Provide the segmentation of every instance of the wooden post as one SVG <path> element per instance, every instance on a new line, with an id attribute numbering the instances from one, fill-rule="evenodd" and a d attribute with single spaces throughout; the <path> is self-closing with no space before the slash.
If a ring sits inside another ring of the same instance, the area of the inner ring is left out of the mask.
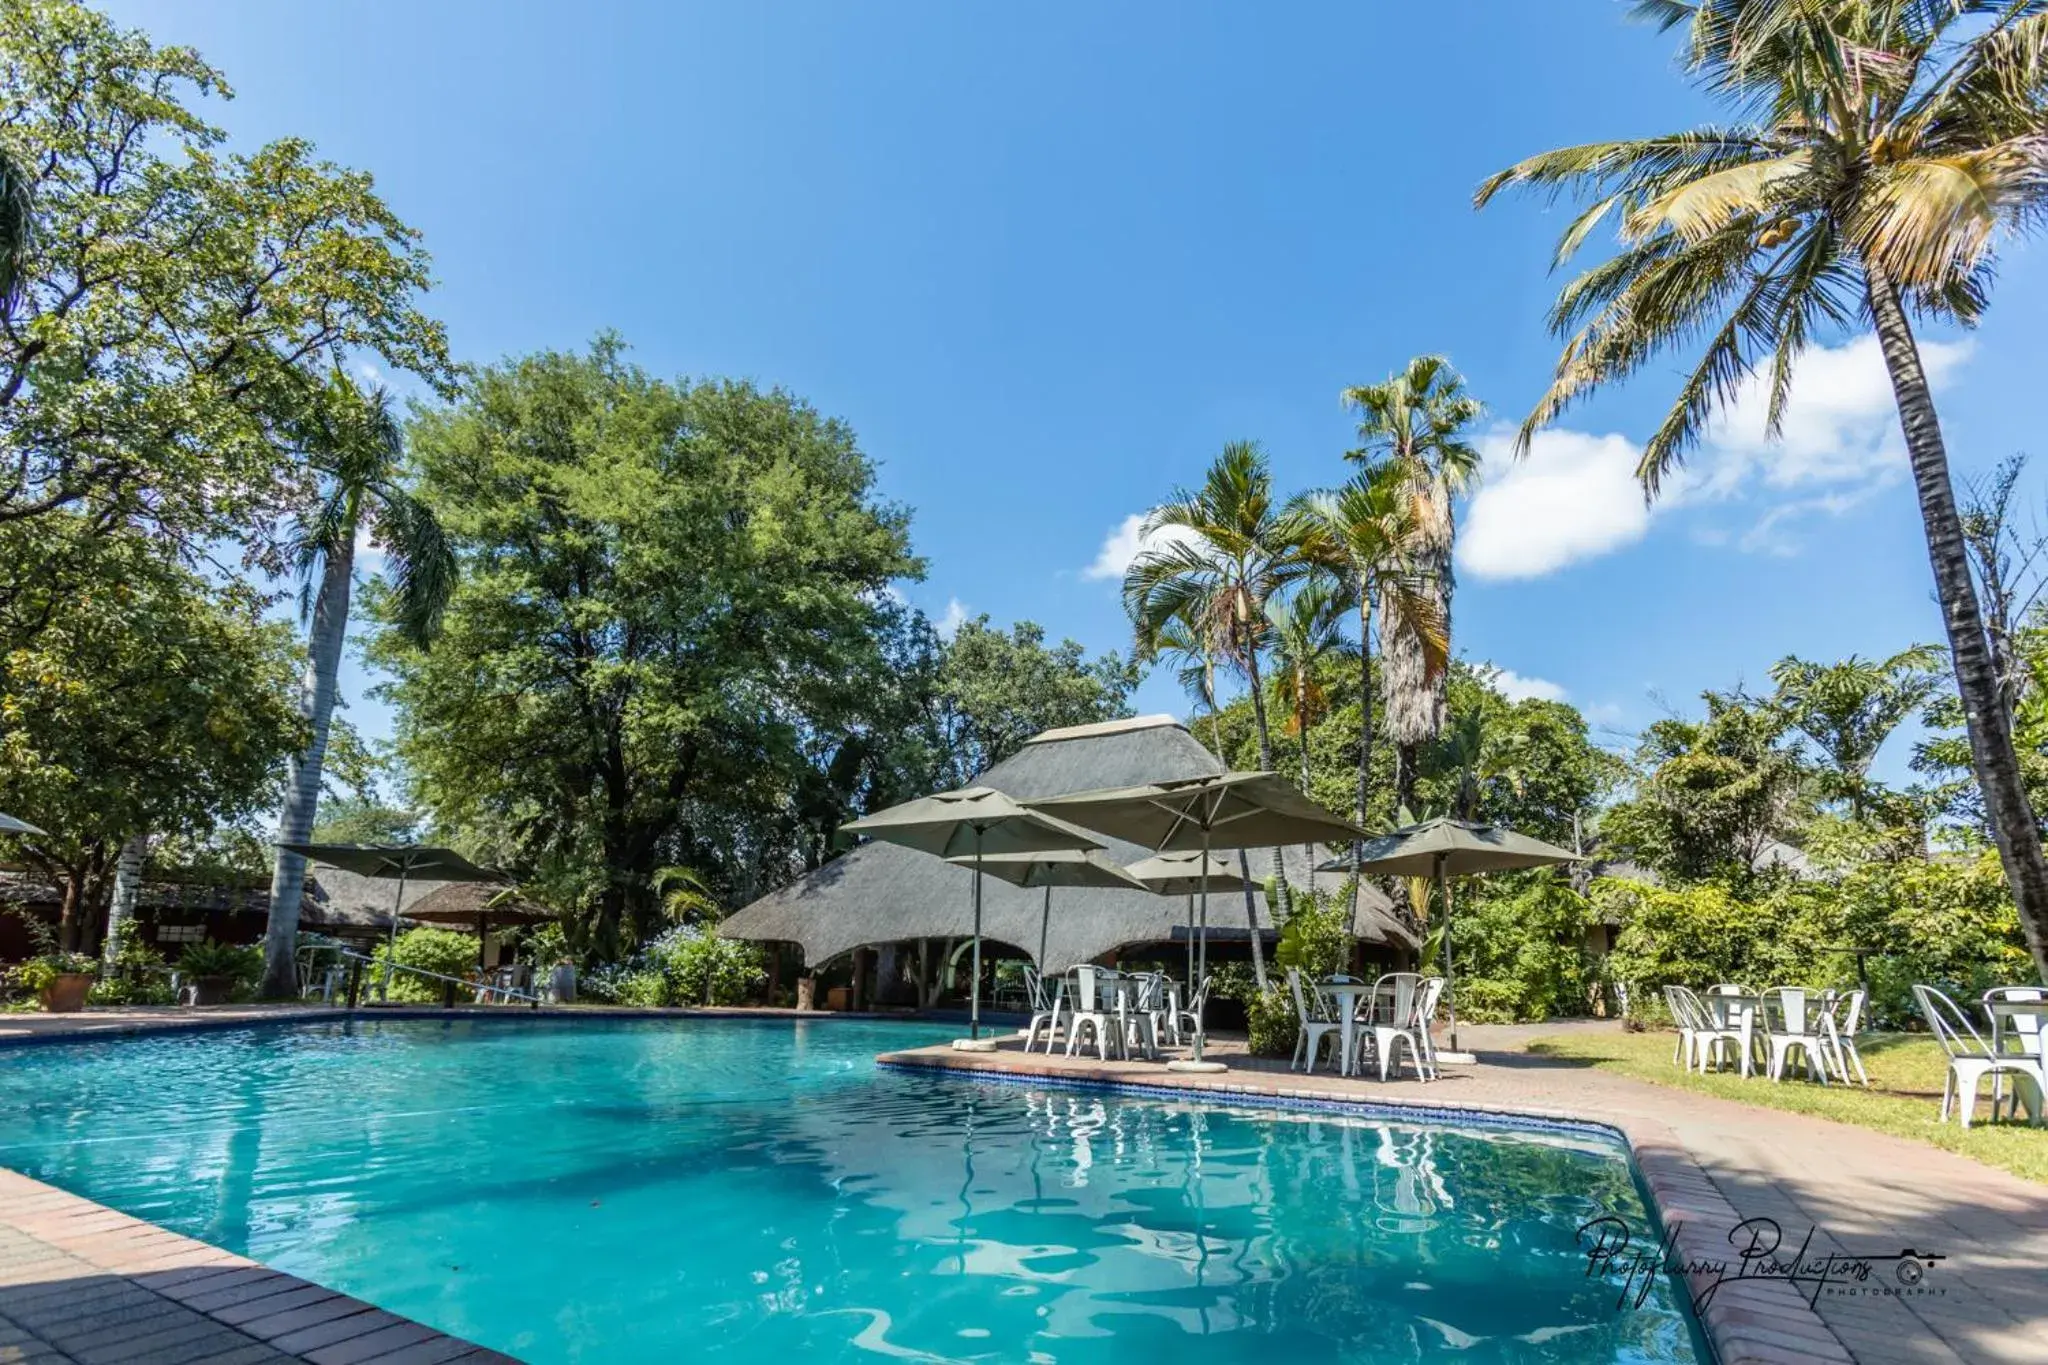
<path id="1" fill-rule="evenodd" d="M 815 1008 L 815 993 L 816 979 L 815 974 L 807 972 L 798 978 L 796 989 L 796 1010 L 808 1012 Z"/>

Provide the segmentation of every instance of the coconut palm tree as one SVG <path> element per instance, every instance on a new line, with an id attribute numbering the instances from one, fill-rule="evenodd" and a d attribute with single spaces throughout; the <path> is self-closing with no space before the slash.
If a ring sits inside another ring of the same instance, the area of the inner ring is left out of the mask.
<path id="1" fill-rule="evenodd" d="M 1311 787 L 1311 729 L 1328 707 L 1328 697 L 1318 676 L 1323 664 L 1349 647 L 1344 627 L 1352 604 L 1350 581 L 1328 573 L 1312 576 L 1289 597 L 1267 604 L 1275 667 L 1273 682 L 1277 697 L 1288 710 L 1285 730 L 1299 742 L 1300 789 L 1309 795 Z"/>
<path id="2" fill-rule="evenodd" d="M 1376 614 L 1381 622 L 1383 646 L 1389 621 L 1422 646 L 1424 674 L 1432 682 L 1446 671 L 1448 645 L 1434 596 L 1417 562 L 1426 514 L 1417 491 L 1402 468 L 1386 465 L 1364 471 L 1341 487 L 1302 495 L 1292 505 L 1312 530 L 1304 549 L 1320 566 L 1343 575 L 1352 583 L 1351 599 L 1358 609 L 1360 732 L 1354 817 L 1362 824 L 1366 821 L 1374 728 L 1371 676 L 1372 638 Z M 1353 844 L 1353 879 L 1357 881 L 1360 846 Z"/>
<path id="3" fill-rule="evenodd" d="M 434 514 L 403 487 L 404 441 L 390 395 L 380 389 L 364 394 L 339 375 L 326 388 L 306 440 L 312 468 L 319 481 L 318 499 L 295 528 L 294 549 L 302 584 L 301 615 L 310 617 L 309 656 L 302 683 L 301 710 L 310 730 L 306 748 L 291 760 L 278 842 L 305 843 L 315 822 L 353 584 L 355 553 L 361 536 L 382 550 L 391 587 L 390 608 L 395 626 L 410 640 L 423 646 L 433 638 L 455 583 L 456 558 Z M 264 995 L 294 994 L 296 941 L 305 870 L 304 858 L 280 849 L 276 857 L 265 942 Z"/>
<path id="4" fill-rule="evenodd" d="M 1178 619 L 1218 645 L 1224 659 L 1244 674 L 1253 708 L 1263 770 L 1272 768 L 1272 752 L 1260 658 L 1268 642 L 1267 604 L 1308 575 L 1312 566 L 1302 550 L 1307 527 L 1274 499 L 1269 465 L 1256 442 L 1231 442 L 1213 462 L 1200 489 L 1180 491 L 1147 515 L 1141 536 L 1148 544 L 1127 570 L 1122 591 L 1141 654 L 1165 625 Z M 1263 951 L 1255 922 L 1251 936 L 1254 969 L 1262 991 L 1266 985 Z M 1283 914 L 1289 901 L 1278 848 L 1272 856 Z"/>
<path id="5" fill-rule="evenodd" d="M 1456 498 L 1475 478 L 1481 456 L 1464 434 L 1484 414 L 1484 406 L 1468 394 L 1460 374 L 1441 356 L 1423 354 L 1381 383 L 1346 389 L 1343 400 L 1358 411 L 1360 447 L 1348 457 L 1367 466 L 1387 465 L 1403 473 L 1409 485 L 1418 522 L 1412 556 L 1434 609 L 1433 615 L 1446 642 L 1450 637 Z M 1411 806 L 1419 753 L 1444 727 L 1447 674 L 1429 669 L 1427 648 L 1411 622 L 1400 618 L 1391 598 L 1381 597 L 1381 641 L 1389 729 L 1397 747 L 1398 802 Z"/>
<path id="6" fill-rule="evenodd" d="M 1685 63 L 1709 93 L 1727 102 L 1737 122 L 1642 139 L 1587 144 L 1533 156 L 1485 181 L 1476 195 L 1481 206 L 1504 187 L 1527 186 L 1588 201 L 1558 243 L 1557 262 L 1569 260 L 1605 222 L 1619 230 L 1619 253 L 1572 279 L 1551 309 L 1552 328 L 1568 338 L 1553 381 L 1522 427 L 1521 444 L 1580 397 L 1682 349 L 1697 355 L 1671 409 L 1645 445 L 1637 473 L 1651 494 L 1696 444 L 1709 423 L 1760 366 L 1772 434 L 1785 413 L 1795 361 L 1818 330 L 1838 333 L 1867 320 L 1874 325 L 1899 412 L 1985 810 L 2038 968 L 2048 977 L 2048 860 L 2024 787 L 1975 589 L 1942 435 L 1910 317 L 1972 325 L 1987 306 L 1998 238 L 2039 225 L 2048 206 L 2043 144 L 2048 118 L 2048 5 L 2025 0 L 1638 0 L 1636 13 L 1685 34 Z"/>

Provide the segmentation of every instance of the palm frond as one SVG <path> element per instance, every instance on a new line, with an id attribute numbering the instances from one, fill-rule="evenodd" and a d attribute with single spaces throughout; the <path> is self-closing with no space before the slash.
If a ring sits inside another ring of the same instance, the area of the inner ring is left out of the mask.
<path id="1" fill-rule="evenodd" d="M 384 552 L 393 588 L 393 608 L 397 627 L 404 638 L 416 647 L 426 648 L 438 632 L 441 618 L 454 592 L 458 571 L 456 554 L 433 510 L 404 490 L 389 484 L 378 489 L 373 535 Z"/>

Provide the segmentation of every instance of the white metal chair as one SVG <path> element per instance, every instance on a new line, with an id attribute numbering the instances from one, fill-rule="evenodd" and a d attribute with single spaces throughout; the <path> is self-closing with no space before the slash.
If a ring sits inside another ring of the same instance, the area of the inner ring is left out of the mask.
<path id="1" fill-rule="evenodd" d="M 1298 968 L 1290 967 L 1285 971 L 1297 1014 L 1299 1036 L 1289 1068 L 1312 1074 L 1316 1058 L 1324 1043 L 1330 1043 L 1333 1053 L 1341 1042 L 1343 1024 L 1331 1016 L 1326 999 L 1312 987 L 1305 995 Z"/>
<path id="2" fill-rule="evenodd" d="M 1962 1128 L 1970 1128 L 1977 1087 L 1986 1076 L 2011 1075 L 2015 1081 L 2015 1103 L 2023 1101 L 2033 1124 L 2040 1125 L 2043 1105 L 2042 1072 L 2038 1065 L 2017 1058 L 2003 1059 L 1995 1055 L 1968 1018 L 1952 999 L 1934 987 L 1916 984 L 1911 988 L 1923 1014 L 1950 1060 L 1944 1084 L 1941 1118 L 1946 1123 L 1953 1104 L 1959 1107 Z"/>
<path id="3" fill-rule="evenodd" d="M 1203 1031 L 1203 1017 L 1212 979 L 1205 976 L 1192 989 L 1192 993 L 1186 1001 L 1176 1007 L 1172 1032 L 1177 1043 L 1184 1037 L 1200 1037 Z"/>
<path id="4" fill-rule="evenodd" d="M 1397 1063 L 1396 1053 L 1402 1043 L 1406 1043 L 1419 1078 L 1434 1079 L 1432 1050 L 1426 1038 L 1428 1023 L 1442 990 L 1442 978 L 1423 978 L 1417 973 L 1393 973 L 1380 977 L 1375 986 L 1374 999 L 1390 993 L 1392 1002 L 1383 1022 L 1375 1012 L 1372 1034 L 1381 1082 L 1387 1080 L 1390 1065 Z"/>
<path id="5" fill-rule="evenodd" d="M 1857 1036 L 1862 1026 L 1868 993 L 1859 989 L 1837 997 L 1822 1014 L 1823 1045 L 1836 1073 L 1845 1085 L 1851 1082 L 1849 1067 L 1853 1063 L 1857 1079 L 1866 1089 L 1871 1085 L 1857 1049 Z"/>
<path id="6" fill-rule="evenodd" d="M 1690 993 L 1685 987 L 1667 984 L 1663 989 L 1667 1007 L 1678 1034 L 1672 1063 L 1690 1071 L 1695 1064 L 1697 1021 L 1688 997 Z"/>
<path id="7" fill-rule="evenodd" d="M 1140 1055 L 1149 1059 L 1157 1056 L 1157 1031 L 1154 1014 L 1148 1002 L 1153 981 L 1144 975 L 1122 975 L 1113 983 L 1119 1051 L 1128 1058 L 1136 1048 Z"/>
<path id="8" fill-rule="evenodd" d="M 1121 1031 L 1111 996 L 1115 974 L 1107 969 L 1093 966 L 1078 966 L 1069 971 L 1071 1013 L 1067 1033 L 1066 1052 L 1071 1056 L 1083 1047 L 1083 1035 L 1092 1030 L 1100 1059 L 1108 1062 L 1113 1047 L 1120 1052 Z"/>
<path id="9" fill-rule="evenodd" d="M 1667 986 L 1667 996 L 1681 1030 L 1680 1050 L 1687 1068 L 1704 1074 L 1710 1064 L 1719 1064 L 1719 1048 L 1725 1044 L 1732 1048 L 1741 1072 L 1745 1077 L 1751 1073 L 1750 1022 L 1748 1015 L 1734 1015 L 1729 1002 L 1720 1001 L 1712 1007 L 1687 986 Z M 1733 995 L 1723 990 L 1720 995 Z"/>
<path id="10" fill-rule="evenodd" d="M 1761 997 L 1769 1054 L 1768 1073 L 1773 1082 L 1781 1082 L 1786 1064 L 1794 1052 L 1799 1053 L 1807 1075 L 1827 1084 L 1828 1063 L 1825 1038 L 1821 1025 L 1827 1002 L 1825 998 L 1815 999 L 1815 993 L 1801 987 L 1779 986 L 1767 989 Z"/>
<path id="11" fill-rule="evenodd" d="M 1049 1055 L 1055 1040 L 1065 1028 L 1062 1017 L 1065 998 L 1064 982 L 1056 979 L 1048 990 L 1046 981 L 1035 969 L 1026 968 L 1026 983 L 1031 999 L 1032 1015 L 1025 1033 L 1025 1050 L 1029 1052 L 1043 1029 L 1045 1035 L 1045 1049 Z"/>
<path id="12" fill-rule="evenodd" d="M 1706 1056 L 1702 1059 L 1701 1070 L 1707 1061 L 1718 1061 L 1718 1046 L 1726 1040 L 1723 1035 L 1733 1034 L 1740 1049 L 1742 1076 L 1752 1075 L 1755 1060 L 1763 1060 L 1765 1053 L 1756 1031 L 1759 1011 L 1756 994 L 1740 983 L 1717 983 L 1706 988 L 1695 998 L 1716 1037 L 1706 1040 Z"/>

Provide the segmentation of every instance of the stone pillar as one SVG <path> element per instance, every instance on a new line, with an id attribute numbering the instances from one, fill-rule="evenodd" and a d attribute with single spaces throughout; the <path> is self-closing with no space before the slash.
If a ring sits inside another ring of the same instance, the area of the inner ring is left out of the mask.
<path id="1" fill-rule="evenodd" d="M 800 1011 L 814 1011 L 816 976 L 812 973 L 807 972 L 798 978 L 796 985 L 796 1009 Z"/>

